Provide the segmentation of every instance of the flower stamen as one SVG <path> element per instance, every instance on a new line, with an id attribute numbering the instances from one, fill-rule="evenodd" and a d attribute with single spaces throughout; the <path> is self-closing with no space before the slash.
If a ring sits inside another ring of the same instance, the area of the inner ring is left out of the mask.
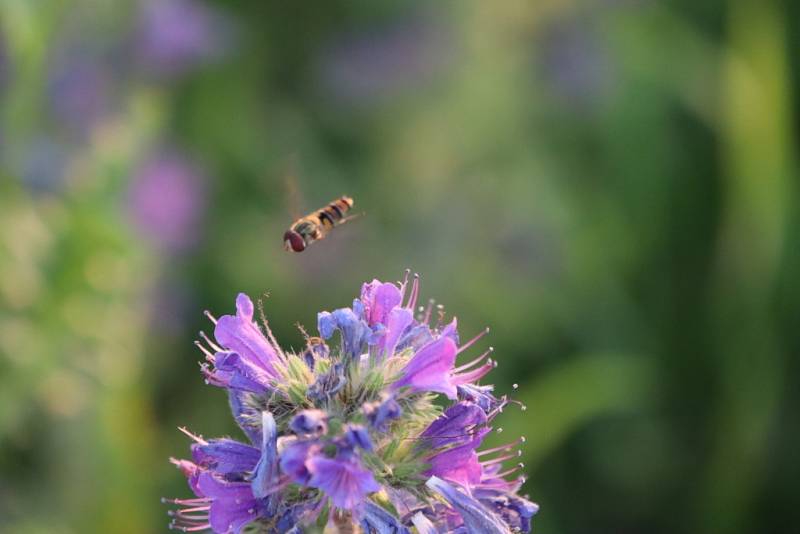
<path id="1" fill-rule="evenodd" d="M 414 273 L 413 278 L 410 295 L 409 297 L 409 301 L 406 307 L 412 310 L 416 307 L 417 300 L 419 295 L 419 274 Z"/>
<path id="2" fill-rule="evenodd" d="M 457 373 L 463 371 L 464 371 L 478 364 L 490 354 L 494 351 L 494 347 L 489 347 L 487 351 L 486 351 L 478 357 L 471 361 L 453 370 Z"/>
<path id="3" fill-rule="evenodd" d="M 466 350 L 479 340 L 485 335 L 489 333 L 490 329 L 491 328 L 487 327 L 477 335 L 458 348 L 457 353 L 460 353 Z"/>
<path id="4" fill-rule="evenodd" d="M 213 358 L 214 358 L 213 354 L 204 346 L 200 340 L 195 340 L 194 343 L 203 353 L 205 356 L 206 360 L 211 361 L 213 362 Z"/>
<path id="5" fill-rule="evenodd" d="M 217 352 L 221 352 L 224 350 L 215 343 L 206 335 L 204 331 L 200 331 L 199 334 L 208 345 L 210 347 L 215 351 Z"/>
<path id="6" fill-rule="evenodd" d="M 478 452 L 477 454 L 479 457 L 494 453 L 503 452 L 511 449 L 523 443 L 525 443 L 526 439 L 524 435 L 516 440 L 507 444 L 496 447 L 490 449 L 486 449 Z"/>

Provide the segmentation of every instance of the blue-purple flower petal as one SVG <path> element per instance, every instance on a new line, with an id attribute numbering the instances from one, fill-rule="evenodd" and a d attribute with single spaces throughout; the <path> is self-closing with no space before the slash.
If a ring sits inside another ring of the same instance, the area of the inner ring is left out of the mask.
<path id="1" fill-rule="evenodd" d="M 492 489 L 477 489 L 473 495 L 488 507 L 503 518 L 504 521 L 512 528 L 524 533 L 529 533 L 531 530 L 531 521 L 533 516 L 538 512 L 539 506 L 535 503 L 508 492 L 504 492 Z"/>
<path id="2" fill-rule="evenodd" d="M 221 474 L 238 473 L 252 470 L 259 460 L 259 449 L 228 438 L 221 438 L 195 443 L 191 447 L 193 461 L 205 469 L 209 469 Z"/>
<path id="3" fill-rule="evenodd" d="M 308 389 L 307 394 L 310 399 L 318 403 L 324 402 L 338 393 L 343 388 L 346 383 L 346 379 L 344 375 L 344 366 L 341 362 L 337 362 L 325 373 L 318 376 L 315 382 Z"/>
<path id="4" fill-rule="evenodd" d="M 454 342 L 449 338 L 439 338 L 422 347 L 411 359 L 406 365 L 401 378 L 392 385 L 394 389 L 409 386 L 412 391 L 421 392 L 427 391 L 443 393 L 450 399 L 456 399 L 456 386 L 451 383 L 451 376 L 457 353 L 457 348 Z"/>
<path id="5" fill-rule="evenodd" d="M 388 321 L 386 325 L 386 330 L 379 345 L 381 349 L 385 354 L 390 355 L 394 353 L 401 335 L 404 333 L 407 328 L 413 321 L 413 313 L 409 308 L 396 307 L 389 312 L 388 317 Z"/>
<path id="6" fill-rule="evenodd" d="M 215 532 L 222 533 L 232 532 L 239 533 L 242 528 L 256 519 L 260 506 L 252 493 L 250 484 L 242 482 L 229 482 L 218 478 L 209 472 L 202 472 L 199 476 L 197 485 L 202 496 L 210 499 L 211 503 L 208 515 L 208 519 L 211 527 Z"/>
<path id="7" fill-rule="evenodd" d="M 262 445 L 260 458 L 255 468 L 251 485 L 253 494 L 257 498 L 263 498 L 267 496 L 275 484 L 278 476 L 277 455 L 277 429 L 275 421 L 271 413 L 265 411 L 262 414 Z"/>
<path id="8" fill-rule="evenodd" d="M 459 337 L 457 329 L 457 319 L 454 317 L 451 322 L 444 327 L 440 333 L 440 337 L 448 337 L 453 340 L 456 345 L 459 345 Z"/>
<path id="9" fill-rule="evenodd" d="M 425 445 L 433 449 L 445 446 L 462 444 L 474 440 L 478 430 L 488 422 L 485 412 L 477 405 L 469 402 L 458 402 L 447 409 L 442 415 L 432 422 L 421 435 L 425 439 Z"/>
<path id="10" fill-rule="evenodd" d="M 502 520 L 478 501 L 436 476 L 432 476 L 426 483 L 428 487 L 443 497 L 459 514 L 468 532 L 472 533 L 493 534 L 509 534 L 509 530 Z"/>
<path id="11" fill-rule="evenodd" d="M 462 486 L 467 487 L 477 484 L 481 481 L 482 473 L 482 468 L 475 451 L 477 443 L 468 443 L 447 450 L 436 455 L 428 460 L 430 467 L 425 474 L 429 476 L 434 476 L 455 482 Z"/>
<path id="12" fill-rule="evenodd" d="M 490 385 L 479 385 L 466 383 L 457 385 L 457 394 L 459 399 L 468 401 L 477 404 L 487 415 L 495 412 L 498 408 L 507 403 L 506 399 L 499 399 L 493 395 L 494 386 Z"/>
<path id="13" fill-rule="evenodd" d="M 395 350 L 398 351 L 410 348 L 415 351 L 418 350 L 433 340 L 434 338 L 433 334 L 430 328 L 427 324 L 419 324 L 410 328 L 402 335 L 397 344 Z"/>
<path id="14" fill-rule="evenodd" d="M 311 477 L 311 473 L 307 465 L 309 458 L 321 449 L 321 445 L 315 440 L 296 440 L 287 445 L 280 455 L 280 468 L 294 483 L 306 485 Z"/>
<path id="15" fill-rule="evenodd" d="M 389 397 L 382 401 L 377 401 L 363 405 L 363 411 L 366 416 L 368 421 L 372 427 L 379 431 L 383 431 L 391 420 L 396 419 L 402 415 L 402 409 L 394 397 Z"/>
<path id="16" fill-rule="evenodd" d="M 308 409 L 300 412 L 290 420 L 289 427 L 294 433 L 299 435 L 324 433 L 327 429 L 326 421 L 327 415 L 324 411 L 316 409 Z"/>
<path id="17" fill-rule="evenodd" d="M 440 534 L 436 528 L 430 520 L 420 512 L 418 512 L 410 519 L 417 530 L 417 534 Z"/>
<path id="18" fill-rule="evenodd" d="M 350 308 L 342 308 L 331 312 L 320 312 L 318 315 L 318 329 L 322 337 L 326 339 L 330 338 L 335 330 L 341 331 L 343 346 L 343 352 L 351 358 L 361 355 L 364 346 L 370 339 L 372 335 L 372 331 L 367 323 L 357 315 Z"/>
<path id="19" fill-rule="evenodd" d="M 243 361 L 250 367 L 259 369 L 268 376 L 272 378 L 277 376 L 275 366 L 279 359 L 275 349 L 266 338 L 253 319 L 253 303 L 247 295 L 240 293 L 236 299 L 237 315 L 226 315 L 219 318 L 215 326 L 214 334 L 217 342 L 225 348 L 238 354 Z"/>
<path id="20" fill-rule="evenodd" d="M 259 425 L 260 415 L 259 411 L 254 408 L 254 403 L 252 400 L 252 394 L 246 391 L 234 389 L 228 390 L 230 408 L 233 416 L 238 425 L 253 444 L 260 446 L 262 433 Z"/>
<path id="21" fill-rule="evenodd" d="M 395 284 L 389 283 L 384 283 L 374 279 L 371 283 L 362 285 L 361 300 L 364 306 L 367 323 L 371 326 L 379 323 L 386 325 L 389 314 L 392 310 L 401 303 L 402 295 L 399 289 Z"/>
<path id="22" fill-rule="evenodd" d="M 313 343 L 309 341 L 306 349 L 303 353 L 303 357 L 309 369 L 313 371 L 315 368 L 317 360 L 323 359 L 327 360 L 330 355 L 330 350 L 327 344 L 323 342 L 318 338 L 311 338 L 315 340 Z"/>
<path id="23" fill-rule="evenodd" d="M 209 374 L 210 382 L 231 389 L 250 391 L 256 393 L 262 393 L 270 387 L 272 376 L 264 369 L 241 357 L 238 353 L 231 351 L 221 351 L 214 354 L 214 369 Z"/>
<path id="24" fill-rule="evenodd" d="M 351 459 L 331 459 L 321 455 L 317 455 L 307 460 L 306 464 L 312 475 L 307 485 L 322 490 L 331 500 L 334 506 L 342 509 L 351 510 L 363 502 L 368 495 L 381 489 L 380 485 L 376 482 L 371 472 L 362 467 L 358 462 Z"/>
<path id="25" fill-rule="evenodd" d="M 360 425 L 348 425 L 345 430 L 345 439 L 350 448 L 359 448 L 368 451 L 373 451 L 373 445 L 369 433 L 366 428 Z"/>
<path id="26" fill-rule="evenodd" d="M 409 530 L 402 524 L 398 518 L 394 516 L 386 510 L 373 502 L 367 501 L 364 505 L 362 511 L 361 526 L 367 534 L 410 534 Z"/>

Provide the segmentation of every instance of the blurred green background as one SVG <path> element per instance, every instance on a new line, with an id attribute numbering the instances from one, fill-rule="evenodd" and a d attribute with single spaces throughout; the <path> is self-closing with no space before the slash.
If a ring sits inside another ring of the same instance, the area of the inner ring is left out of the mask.
<path id="1" fill-rule="evenodd" d="M 796 532 L 800 445 L 798 377 L 800 270 L 797 140 L 800 57 L 800 4 L 787 0 L 555 0 L 367 2 L 0 0 L 0 533 L 165 532 L 168 522 L 160 496 L 189 496 L 183 477 L 166 459 L 188 453 L 179 424 L 203 435 L 238 435 L 222 391 L 203 385 L 192 341 L 207 324 L 201 312 L 230 313 L 236 292 L 271 293 L 265 308 L 275 334 L 285 346 L 300 346 L 296 321 L 314 329 L 316 311 L 347 305 L 366 279 L 398 279 L 406 266 L 422 274 L 424 298 L 433 297 L 458 318 L 463 336 L 490 324 L 500 366 L 490 378 L 529 407 L 508 410 L 500 420 L 504 438 L 525 434 L 526 492 L 542 506 L 534 527 L 541 533 Z M 366 214 L 300 255 L 284 253 L 280 237 L 299 209 L 313 209 L 346 192 Z"/>

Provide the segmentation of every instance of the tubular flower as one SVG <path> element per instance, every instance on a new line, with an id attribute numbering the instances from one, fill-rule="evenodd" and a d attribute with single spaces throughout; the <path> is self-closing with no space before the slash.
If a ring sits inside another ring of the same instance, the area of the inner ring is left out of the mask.
<path id="1" fill-rule="evenodd" d="M 457 364 L 460 354 L 479 341 L 488 330 L 461 344 L 455 318 L 446 323 L 440 306 L 437 323 L 432 321 L 433 303 L 417 309 L 419 278 L 409 281 L 408 274 L 397 284 L 374 281 L 364 284 L 352 306 L 318 314 L 319 337 L 307 337 L 307 348 L 297 353 L 282 350 L 268 328 L 255 322 L 253 301 L 241 293 L 236 300 L 236 314 L 213 317 L 214 339 L 202 334 L 198 345 L 206 357 L 201 367 L 207 383 L 226 390 L 233 416 L 250 443 L 227 438 L 207 440 L 184 431 L 193 440 L 190 460 L 172 460 L 186 477 L 194 498 L 169 500 L 173 505 L 171 528 L 186 531 L 299 533 L 342 524 L 369 533 L 416 534 L 529 532 L 538 506 L 516 494 L 525 479 L 520 474 L 522 463 L 506 469 L 505 464 L 518 456 L 522 439 L 491 449 L 480 449 L 483 439 L 492 429 L 492 421 L 512 400 L 494 395 L 492 386 L 477 383 L 495 366 L 490 348 L 466 363 Z M 443 408 L 435 402 L 440 395 L 453 402 Z"/>

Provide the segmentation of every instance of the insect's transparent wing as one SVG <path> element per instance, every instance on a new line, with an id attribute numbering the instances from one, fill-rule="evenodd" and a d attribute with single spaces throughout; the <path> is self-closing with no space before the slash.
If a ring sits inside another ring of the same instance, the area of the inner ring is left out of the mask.
<path id="1" fill-rule="evenodd" d="M 303 216 L 306 212 L 301 192 L 298 183 L 298 160 L 296 155 L 292 155 L 286 165 L 284 172 L 284 186 L 287 204 L 292 220 L 296 220 Z"/>

